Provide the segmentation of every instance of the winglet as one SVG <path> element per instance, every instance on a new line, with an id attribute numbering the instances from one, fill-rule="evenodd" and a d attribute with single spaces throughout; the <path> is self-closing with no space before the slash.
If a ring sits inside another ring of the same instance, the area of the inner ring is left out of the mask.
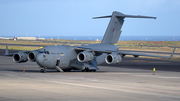
<path id="1" fill-rule="evenodd" d="M 8 55 L 9 54 L 8 50 L 8 46 L 6 46 L 5 55 Z"/>
<path id="2" fill-rule="evenodd" d="M 174 53 L 176 49 L 176 46 L 170 56 L 170 57 L 167 58 L 172 58 Z"/>

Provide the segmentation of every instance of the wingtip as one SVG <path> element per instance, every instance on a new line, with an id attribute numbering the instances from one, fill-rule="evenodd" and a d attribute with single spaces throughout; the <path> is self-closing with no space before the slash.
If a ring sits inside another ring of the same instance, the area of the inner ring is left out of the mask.
<path id="1" fill-rule="evenodd" d="M 9 54 L 8 50 L 8 46 L 6 45 L 5 55 L 8 55 Z"/>
<path id="2" fill-rule="evenodd" d="M 176 49 L 176 47 L 175 47 L 169 58 L 172 58 Z"/>

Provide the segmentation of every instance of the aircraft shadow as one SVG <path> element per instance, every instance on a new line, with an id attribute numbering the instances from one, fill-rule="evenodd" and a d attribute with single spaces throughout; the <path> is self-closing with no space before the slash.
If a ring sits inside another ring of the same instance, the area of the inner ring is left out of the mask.
<path id="1" fill-rule="evenodd" d="M 153 68 L 155 68 L 157 72 L 158 71 L 169 71 L 176 72 L 180 72 L 180 65 L 153 65 L 139 64 L 125 64 L 111 65 L 104 64 L 100 66 L 102 66 L 110 67 L 111 69 L 111 67 L 120 68 L 135 69 L 149 70 L 153 70 Z"/>

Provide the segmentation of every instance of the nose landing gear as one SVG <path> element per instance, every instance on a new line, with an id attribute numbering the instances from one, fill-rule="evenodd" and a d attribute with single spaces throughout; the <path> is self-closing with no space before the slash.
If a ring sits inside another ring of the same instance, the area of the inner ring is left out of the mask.
<path id="1" fill-rule="evenodd" d="M 40 72 L 42 73 L 46 73 L 46 69 L 41 69 Z"/>

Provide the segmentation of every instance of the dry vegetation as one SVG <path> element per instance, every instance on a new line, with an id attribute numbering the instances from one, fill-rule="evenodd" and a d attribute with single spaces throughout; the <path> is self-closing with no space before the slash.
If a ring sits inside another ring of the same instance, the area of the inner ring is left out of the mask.
<path id="1" fill-rule="evenodd" d="M 33 50 L 40 49 L 40 47 L 32 47 L 22 46 L 24 47 L 20 46 L 8 46 L 8 49 L 13 50 Z M 6 46 L 4 45 L 0 45 L 0 49 L 6 49 Z"/>
<path id="2" fill-rule="evenodd" d="M 154 51 L 168 51 L 168 52 L 173 50 L 174 47 L 177 47 L 176 52 L 180 52 L 180 41 L 117 41 L 119 42 L 114 45 L 117 45 L 120 49 L 127 50 L 140 50 L 145 51 L 143 50 Z M 37 41 L 24 41 L 20 40 L 16 41 L 10 40 L 0 40 L 0 43 L 18 44 L 37 45 L 41 46 L 56 45 L 72 45 L 79 46 L 83 44 L 94 44 L 102 42 L 100 41 L 85 41 L 77 40 L 79 41 L 73 40 L 53 40 Z M 9 46 L 9 49 L 24 50 L 30 50 L 37 49 L 40 47 L 23 46 L 13 45 L 15 46 Z M 0 48 L 1 49 L 5 49 L 5 45 L 1 45 Z"/>
<path id="3" fill-rule="evenodd" d="M 138 50 L 142 50 L 157 51 L 155 50 L 162 51 L 171 51 L 175 48 L 173 47 L 177 47 L 176 52 L 180 52 L 180 41 L 118 41 L 118 43 L 114 45 L 118 45 L 117 46 L 121 48 L 119 49 L 123 49 L 127 50 L 126 49 Z"/>

